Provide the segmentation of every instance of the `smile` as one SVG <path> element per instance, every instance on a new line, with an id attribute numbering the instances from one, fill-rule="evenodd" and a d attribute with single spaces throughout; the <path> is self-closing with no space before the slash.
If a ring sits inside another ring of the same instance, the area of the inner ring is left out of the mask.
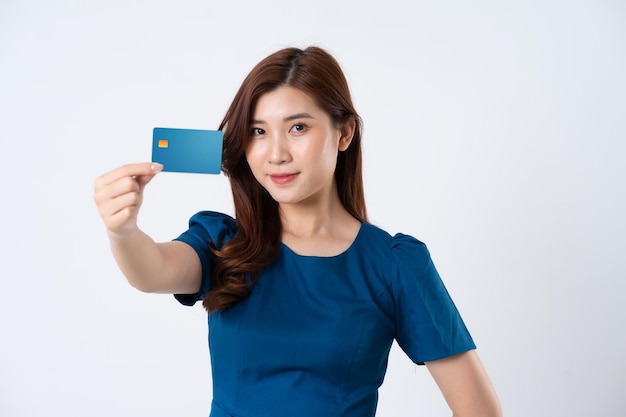
<path id="1" fill-rule="evenodd" d="M 282 185 L 285 184 L 289 183 L 292 181 L 297 177 L 299 173 L 294 173 L 292 174 L 279 174 L 269 175 L 270 179 L 276 184 Z"/>

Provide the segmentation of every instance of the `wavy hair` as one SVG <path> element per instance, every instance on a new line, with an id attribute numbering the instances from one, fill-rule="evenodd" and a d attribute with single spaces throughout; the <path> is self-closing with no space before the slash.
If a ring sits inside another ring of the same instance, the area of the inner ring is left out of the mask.
<path id="1" fill-rule="evenodd" d="M 250 138 L 251 127 L 250 122 L 257 102 L 262 95 L 283 86 L 288 86 L 298 89 L 313 98 L 317 105 L 329 114 L 332 121 L 338 127 L 351 120 L 355 121 L 355 131 L 350 146 L 344 151 L 339 153 L 335 174 L 340 200 L 349 213 L 360 221 L 367 222 L 367 217 L 363 186 L 361 144 L 362 122 L 353 105 L 349 88 L 344 74 L 337 61 L 327 52 L 319 47 L 312 46 L 305 49 L 291 48 L 282 49 L 270 55 L 257 64 L 247 76 L 236 94 L 219 127 L 224 132 L 222 170 L 229 179 L 233 196 L 237 229 L 236 235 L 220 249 L 211 248 L 214 255 L 211 288 L 205 298 L 203 304 L 207 311 L 226 310 L 248 295 L 260 272 L 275 261 L 279 254 L 282 230 L 278 204 L 257 181 L 252 173 L 245 156 L 245 151 Z"/>

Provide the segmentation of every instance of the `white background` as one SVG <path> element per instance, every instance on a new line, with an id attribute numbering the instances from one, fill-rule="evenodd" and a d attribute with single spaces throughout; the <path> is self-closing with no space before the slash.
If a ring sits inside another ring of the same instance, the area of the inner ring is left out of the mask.
<path id="1" fill-rule="evenodd" d="M 619 0 L 501 2 L 324 0 L 310 1 L 44 1 L 2 0 L 0 7 L 0 99 L 1 189 L 0 416 L 207 416 L 212 392 L 204 313 L 200 305 L 186 309 L 168 295 L 145 295 L 130 287 L 115 266 L 92 198 L 94 178 L 120 164 L 149 160 L 152 127 L 216 128 L 245 74 L 264 56 L 284 46 L 318 45 L 329 49 L 343 66 L 365 125 L 364 152 L 366 191 L 371 221 L 388 231 L 409 233 L 425 241 L 477 344 L 508 416 L 626 416 L 624 349 L 625 264 L 626 38 L 626 6 Z M 224 176 L 161 174 L 149 185 L 140 225 L 157 240 L 169 240 L 185 229 L 189 216 L 202 209 L 232 212 L 228 184 Z M 379 417 L 450 415 L 426 369 L 415 366 L 394 346 L 379 403 Z"/>

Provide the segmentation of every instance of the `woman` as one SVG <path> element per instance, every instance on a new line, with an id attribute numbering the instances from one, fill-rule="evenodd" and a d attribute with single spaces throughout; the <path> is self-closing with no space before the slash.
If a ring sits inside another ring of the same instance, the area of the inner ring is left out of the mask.
<path id="1" fill-rule="evenodd" d="M 144 292 L 173 293 L 182 304 L 191 305 L 200 299 L 207 310 L 214 390 L 211 416 L 271 417 L 284 416 L 375 416 L 378 389 L 383 381 L 390 347 L 394 339 L 415 363 L 426 364 L 455 416 L 501 416 L 499 401 L 475 350 L 474 343 L 434 267 L 424 243 L 404 234 L 391 235 L 368 223 L 361 174 L 361 120 L 353 107 L 347 82 L 336 60 L 320 47 L 282 49 L 261 61 L 245 79 L 220 126 L 224 133 L 222 170 L 230 179 L 235 208 L 235 219 L 216 212 L 201 212 L 190 218 L 189 229 L 172 242 L 156 243 L 136 225 L 145 185 L 163 168 L 159 164 L 144 163 L 124 165 L 95 180 L 95 200 L 108 233 L 114 258 L 132 286 Z"/>

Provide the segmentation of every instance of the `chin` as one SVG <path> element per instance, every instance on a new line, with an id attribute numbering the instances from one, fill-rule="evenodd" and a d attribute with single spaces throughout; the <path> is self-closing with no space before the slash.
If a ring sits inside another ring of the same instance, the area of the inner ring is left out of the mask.
<path id="1" fill-rule="evenodd" d="M 302 198 L 296 196 L 290 195 L 286 195 L 283 193 L 269 193 L 273 200 L 275 201 L 279 204 L 296 204 L 302 202 Z"/>
<path id="2" fill-rule="evenodd" d="M 295 204 L 299 202 L 299 200 L 292 199 L 288 198 L 277 198 L 273 196 L 272 195 L 273 200 L 277 202 L 278 204 L 283 205 Z"/>

